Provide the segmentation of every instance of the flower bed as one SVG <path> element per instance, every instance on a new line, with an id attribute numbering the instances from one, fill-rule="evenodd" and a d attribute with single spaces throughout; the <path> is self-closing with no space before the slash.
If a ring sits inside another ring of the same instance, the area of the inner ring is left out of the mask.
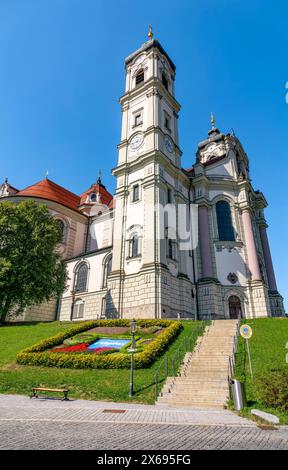
<path id="1" fill-rule="evenodd" d="M 89 343 L 82 343 L 74 345 L 63 347 L 57 347 L 52 349 L 51 352 L 60 353 L 60 352 L 75 353 L 87 351 L 87 346 L 88 348 Z"/>
<path id="2" fill-rule="evenodd" d="M 72 346 L 60 347 L 56 347 L 51 350 L 51 352 L 58 353 L 79 353 L 81 352 L 91 354 L 105 354 L 109 353 L 110 354 L 118 351 L 117 349 L 110 347 L 102 347 L 94 349 L 89 349 L 89 343 L 81 343 Z"/>
<path id="3" fill-rule="evenodd" d="M 126 352 L 107 352 L 100 354 L 88 354 L 84 351 L 77 351 L 77 354 L 67 354 L 67 350 L 63 351 L 52 352 L 51 349 L 62 344 L 66 338 L 70 338 L 78 334 L 98 326 L 129 326 L 130 320 L 101 320 L 97 321 L 82 322 L 63 333 L 57 335 L 40 342 L 24 350 L 18 354 L 16 359 L 19 364 L 41 365 L 42 366 L 66 368 L 100 368 L 104 369 L 125 368 L 130 368 L 130 355 Z M 148 328 L 152 326 L 158 326 L 164 328 L 160 334 L 148 344 L 141 347 L 145 348 L 135 354 L 135 368 L 142 368 L 149 367 L 166 349 L 174 340 L 180 332 L 182 328 L 181 322 L 169 320 L 137 320 L 137 327 L 144 328 Z M 76 344 L 67 347 L 67 348 L 80 346 Z"/>

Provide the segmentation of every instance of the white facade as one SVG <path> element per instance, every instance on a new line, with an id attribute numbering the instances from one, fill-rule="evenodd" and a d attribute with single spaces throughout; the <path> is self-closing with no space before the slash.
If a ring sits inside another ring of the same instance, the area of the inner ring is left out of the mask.
<path id="1" fill-rule="evenodd" d="M 277 289 L 266 231 L 267 224 L 264 218 L 264 209 L 267 205 L 263 194 L 253 189 L 250 179 L 248 159 L 238 139 L 232 134 L 223 135 L 215 126 L 214 119 L 207 139 L 199 143 L 195 164 L 189 171 L 181 168 L 181 152 L 178 141 L 178 114 L 181 108 L 174 95 L 175 66 L 157 40 L 151 39 L 137 51 L 126 59 L 126 80 L 125 93 L 120 99 L 122 114 L 121 140 L 118 146 L 118 162 L 112 173 L 118 181 L 114 201 L 99 180 L 94 201 L 92 201 L 93 188 L 81 196 L 78 213 L 54 202 L 46 201 L 53 214 L 65 222 L 65 239 L 61 249 L 67 261 L 69 284 L 61 299 L 51 310 L 51 319 L 56 317 L 60 320 L 106 318 L 170 318 L 174 317 L 197 318 L 227 318 L 284 315 L 283 300 Z M 184 213 L 192 219 L 191 226 L 185 226 L 188 235 L 198 235 L 199 243 L 192 247 L 186 246 L 180 222 L 184 219 Z M 175 228 L 162 209 L 168 204 L 176 220 Z M 22 196 L 8 192 L 6 187 L 3 199 L 19 200 Z M 26 312 L 26 319 L 42 316 L 32 309 L 34 313 Z"/>

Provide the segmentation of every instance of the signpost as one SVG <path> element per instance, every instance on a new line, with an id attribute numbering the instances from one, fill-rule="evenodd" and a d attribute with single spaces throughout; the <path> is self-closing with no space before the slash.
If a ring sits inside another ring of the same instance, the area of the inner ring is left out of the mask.
<path id="1" fill-rule="evenodd" d="M 240 327 L 240 333 L 242 337 L 246 340 L 247 354 L 248 352 L 249 367 L 252 380 L 253 378 L 253 373 L 251 359 L 249 343 L 249 339 L 251 338 L 253 333 L 252 329 L 249 325 L 245 324 Z"/>
<path id="2" fill-rule="evenodd" d="M 137 351 L 136 346 L 135 336 L 137 325 L 136 320 L 133 319 L 130 324 L 132 337 L 132 343 L 131 348 L 127 350 L 131 355 L 131 356 L 130 378 L 129 397 L 132 398 L 134 394 L 134 353 Z"/>

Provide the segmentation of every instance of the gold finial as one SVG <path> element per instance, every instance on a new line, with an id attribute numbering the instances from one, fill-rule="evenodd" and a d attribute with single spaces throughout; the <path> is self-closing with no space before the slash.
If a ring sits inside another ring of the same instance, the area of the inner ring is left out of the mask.
<path id="1" fill-rule="evenodd" d="M 212 129 L 215 129 L 215 119 L 213 114 L 211 111 L 211 119 Z"/>
<path id="2" fill-rule="evenodd" d="M 152 27 L 153 26 L 149 25 L 148 38 L 151 40 L 153 38 L 153 34 Z"/>

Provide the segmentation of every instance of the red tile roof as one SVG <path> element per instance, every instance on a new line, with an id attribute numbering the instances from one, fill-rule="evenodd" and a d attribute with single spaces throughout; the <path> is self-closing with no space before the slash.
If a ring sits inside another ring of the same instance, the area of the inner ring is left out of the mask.
<path id="1" fill-rule="evenodd" d="M 47 178 L 18 192 L 16 196 L 32 197 L 36 197 L 56 202 L 72 209 L 77 210 L 80 203 L 80 197 L 73 193 L 58 185 Z"/>
<path id="2" fill-rule="evenodd" d="M 87 196 L 90 196 L 90 194 L 95 193 L 100 195 L 99 200 L 100 203 L 109 206 L 109 205 L 113 199 L 113 197 L 106 189 L 104 185 L 100 182 L 100 184 L 97 182 L 98 183 L 94 184 L 86 191 L 81 195 L 81 200 L 80 205 L 85 204 L 89 204 L 89 202 L 87 203 Z"/>

